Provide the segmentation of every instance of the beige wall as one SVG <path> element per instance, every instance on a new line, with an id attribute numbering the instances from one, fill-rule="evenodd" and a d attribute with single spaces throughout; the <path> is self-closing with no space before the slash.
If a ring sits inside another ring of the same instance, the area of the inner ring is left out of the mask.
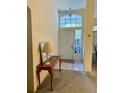
<path id="1" fill-rule="evenodd" d="M 32 15 L 31 13 L 32 19 L 32 30 L 33 46 L 33 67 L 34 87 L 34 91 L 36 91 L 38 82 L 37 84 L 36 71 L 36 67 L 39 63 L 40 62 L 39 47 L 39 42 L 42 41 L 46 41 L 50 42 L 51 45 L 53 49 L 53 54 L 58 54 L 58 32 L 57 19 L 58 21 L 57 16 L 58 18 L 56 7 L 54 6 L 54 2 L 51 1 L 53 0 L 28 0 L 28 6 L 30 7 L 31 11 Z M 41 74 L 41 82 L 43 81 L 46 76 L 47 76 L 48 72 L 44 71 L 42 71 Z"/>
<path id="2" fill-rule="evenodd" d="M 92 53 L 93 39 L 93 34 L 94 20 L 94 0 L 87 0 L 87 4 L 86 17 L 86 35 L 85 40 L 86 40 L 85 44 L 84 55 L 84 61 L 85 67 L 84 65 L 85 71 L 89 71 L 88 72 L 92 71 Z"/>

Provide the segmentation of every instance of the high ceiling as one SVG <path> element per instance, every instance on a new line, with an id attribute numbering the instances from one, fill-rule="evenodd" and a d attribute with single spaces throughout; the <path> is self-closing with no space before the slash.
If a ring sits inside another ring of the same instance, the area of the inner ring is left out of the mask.
<path id="1" fill-rule="evenodd" d="M 85 9 L 87 4 L 87 0 L 71 0 L 71 6 L 72 10 Z M 56 6 L 58 10 L 68 10 L 70 7 L 70 0 L 54 0 L 54 3 L 56 3 Z M 95 19 L 97 16 L 97 0 L 95 0 L 95 3 L 94 14 Z"/>
<path id="2" fill-rule="evenodd" d="M 86 7 L 86 0 L 71 0 L 71 6 L 72 10 L 83 9 Z M 58 9 L 61 10 L 68 10 L 70 7 L 70 0 L 56 0 L 58 4 Z"/>

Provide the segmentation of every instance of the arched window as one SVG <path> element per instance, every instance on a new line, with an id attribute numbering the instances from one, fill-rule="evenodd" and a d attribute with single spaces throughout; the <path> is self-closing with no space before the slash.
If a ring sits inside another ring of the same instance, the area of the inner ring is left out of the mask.
<path id="1" fill-rule="evenodd" d="M 64 28 L 75 27 L 82 27 L 82 17 L 77 15 L 74 15 L 74 14 L 70 17 L 69 15 L 65 15 L 61 17 L 60 18 L 60 28 Z"/>

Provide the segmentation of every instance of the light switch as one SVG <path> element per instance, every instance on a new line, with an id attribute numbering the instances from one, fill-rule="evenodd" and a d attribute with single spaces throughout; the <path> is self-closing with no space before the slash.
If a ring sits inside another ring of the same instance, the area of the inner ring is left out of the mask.
<path id="1" fill-rule="evenodd" d="M 88 34 L 88 38 L 89 37 L 92 35 Z"/>

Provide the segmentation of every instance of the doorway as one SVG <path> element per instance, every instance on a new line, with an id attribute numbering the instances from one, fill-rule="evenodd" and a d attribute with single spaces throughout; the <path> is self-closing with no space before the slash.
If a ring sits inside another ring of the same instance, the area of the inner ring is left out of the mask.
<path id="1" fill-rule="evenodd" d="M 60 30 L 59 36 L 59 40 L 60 44 L 59 47 L 60 55 L 63 60 L 76 61 L 82 61 L 82 50 L 81 52 L 82 45 L 81 40 L 82 42 L 81 34 L 82 36 L 81 29 L 75 29 L 77 30 L 73 29 L 75 30 Z"/>
<path id="2" fill-rule="evenodd" d="M 60 55 L 62 59 L 66 60 L 75 61 L 75 60 L 82 61 L 81 58 L 82 60 L 81 52 L 82 54 L 81 48 L 82 46 L 81 41 L 82 37 L 81 39 L 82 32 L 81 34 L 81 29 L 77 29 L 79 30 L 61 30 L 60 33 L 60 40 L 59 38 L 60 42 Z"/>
<path id="3" fill-rule="evenodd" d="M 60 33 L 59 37 L 60 35 L 59 43 L 60 41 L 60 47 L 59 45 L 60 51 L 60 53 L 61 59 L 69 61 L 73 61 L 73 55 L 74 51 L 73 53 L 74 47 L 73 49 L 74 43 L 74 33 L 75 35 L 74 30 L 61 30 Z"/>
<path id="4" fill-rule="evenodd" d="M 82 60 L 83 58 L 82 53 L 83 55 L 82 46 L 82 16 L 75 14 L 70 15 L 72 16 L 66 15 L 68 14 L 63 15 L 64 12 L 62 11 L 61 13 L 59 10 L 59 55 L 61 56 L 63 65 L 62 64 L 62 68 L 67 69 L 65 70 L 70 70 L 83 71 L 83 60 Z"/>
<path id="5" fill-rule="evenodd" d="M 82 42 L 81 44 L 82 37 L 81 39 L 82 35 L 82 32 L 81 34 L 82 30 L 80 29 L 76 29 L 78 30 L 60 30 L 59 37 L 59 50 L 62 61 L 62 69 L 68 70 L 83 71 L 83 63 L 82 56 L 83 58 L 82 53 L 82 49 L 81 49 L 82 47 Z"/>

